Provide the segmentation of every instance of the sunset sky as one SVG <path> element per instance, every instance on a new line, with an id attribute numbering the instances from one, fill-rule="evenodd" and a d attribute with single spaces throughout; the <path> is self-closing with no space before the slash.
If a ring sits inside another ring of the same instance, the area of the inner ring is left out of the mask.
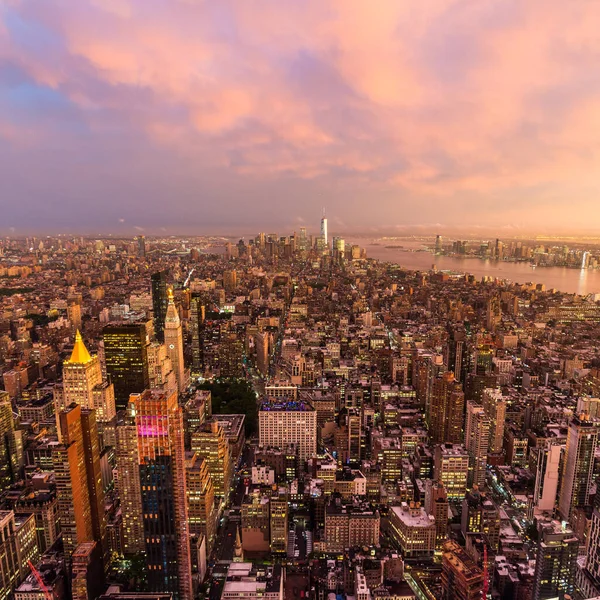
<path id="1" fill-rule="evenodd" d="M 194 233 L 295 229 L 303 224 L 316 231 L 322 207 L 326 206 L 332 232 L 395 232 L 463 229 L 505 232 L 600 232 L 600 3 L 594 0 L 313 0 L 3 0 L 0 7 L 0 234 L 40 232 Z"/>

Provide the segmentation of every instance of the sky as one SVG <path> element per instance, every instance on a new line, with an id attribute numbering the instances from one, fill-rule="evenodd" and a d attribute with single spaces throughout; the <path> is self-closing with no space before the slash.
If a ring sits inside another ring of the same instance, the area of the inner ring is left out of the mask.
<path id="1" fill-rule="evenodd" d="M 464 230 L 515 233 L 600 232 L 600 5 L 597 0 L 375 0 L 1 0 L 0 5 L 0 235 L 32 233 L 195 233 L 298 229 L 317 230 L 322 208 L 326 206 L 330 232 L 398 233 Z"/>

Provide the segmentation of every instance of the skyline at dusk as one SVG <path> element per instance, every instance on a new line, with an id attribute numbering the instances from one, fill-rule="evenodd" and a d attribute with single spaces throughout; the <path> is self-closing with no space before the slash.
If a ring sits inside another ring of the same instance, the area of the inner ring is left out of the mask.
<path id="1" fill-rule="evenodd" d="M 259 227 L 316 229 L 323 205 L 327 207 L 331 231 L 379 235 L 455 231 L 501 235 L 597 233 L 600 151 L 600 13 L 595 3 L 530 0 L 525 2 L 431 0 L 420 4 L 380 1 L 375 8 L 365 2 L 317 1 L 301 2 L 153 1 L 97 0 L 52 2 L 9 0 L 0 7 L 0 177 L 3 183 L 0 236 L 34 233 L 135 234 L 246 233 Z"/>

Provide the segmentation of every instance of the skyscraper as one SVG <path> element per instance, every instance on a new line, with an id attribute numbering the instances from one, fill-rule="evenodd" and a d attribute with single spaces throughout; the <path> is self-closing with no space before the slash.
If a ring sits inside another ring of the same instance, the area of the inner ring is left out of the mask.
<path id="1" fill-rule="evenodd" d="M 203 535 L 206 540 L 206 553 L 210 554 L 215 540 L 217 515 L 214 502 L 214 489 L 207 461 L 193 452 L 186 456 L 186 479 L 189 525 L 190 535 Z"/>
<path id="2" fill-rule="evenodd" d="M 107 374 L 114 385 L 116 410 L 126 410 L 130 395 L 142 393 L 149 385 L 148 361 L 147 354 L 148 337 L 145 324 L 140 322 L 133 323 L 122 323 L 106 326 L 103 331 L 104 353 Z"/>
<path id="3" fill-rule="evenodd" d="M 600 428 L 600 422 L 596 420 L 591 420 L 586 413 L 582 413 L 578 416 L 574 416 L 569 425 L 562 474 L 562 482 L 559 500 L 559 511 L 564 520 L 568 520 L 574 508 L 588 504 L 593 472 L 594 459 Z"/>
<path id="4" fill-rule="evenodd" d="M 469 487 L 476 485 L 484 488 L 486 475 L 487 455 L 489 447 L 490 431 L 490 422 L 482 406 L 470 401 L 467 404 L 467 411 L 465 431 L 465 446 L 469 454 L 470 465 L 469 466 L 469 479 L 468 483 Z"/>
<path id="5" fill-rule="evenodd" d="M 17 451 L 17 447 L 15 433 L 15 426 L 11 401 L 8 393 L 4 391 L 0 391 L 0 489 L 4 489 L 17 479 L 19 466 L 19 454 L 22 455 L 22 450 Z"/>
<path id="6" fill-rule="evenodd" d="M 231 459 L 228 441 L 225 436 L 223 428 L 216 419 L 209 423 L 205 423 L 192 434 L 191 441 L 191 450 L 207 461 L 208 468 L 214 488 L 214 494 L 221 499 L 225 497 L 230 488 L 233 468 L 231 463 Z"/>
<path id="7" fill-rule="evenodd" d="M 325 215 L 325 209 L 323 209 L 323 214 L 321 220 L 320 233 L 321 231 L 321 237 L 326 248 L 328 245 L 328 221 L 326 216 Z"/>
<path id="8" fill-rule="evenodd" d="M 145 258 L 146 254 L 146 240 L 144 235 L 139 235 L 141 236 L 137 236 L 138 256 L 141 258 Z"/>
<path id="9" fill-rule="evenodd" d="M 184 390 L 186 382 L 183 347 L 183 341 L 182 326 L 177 308 L 174 303 L 172 288 L 168 289 L 168 304 L 166 316 L 164 324 L 164 338 L 168 356 L 171 359 L 173 371 L 175 375 L 179 392 Z"/>
<path id="10" fill-rule="evenodd" d="M 151 286 L 152 296 L 153 316 L 154 330 L 156 338 L 162 343 L 164 340 L 164 326 L 167 313 L 168 300 L 167 289 L 167 275 L 166 271 L 159 271 L 151 275 Z"/>
<path id="11" fill-rule="evenodd" d="M 123 554 L 130 555 L 145 551 L 142 505 L 142 494 L 140 478 L 137 436 L 137 429 L 134 416 L 123 411 L 119 416 L 116 429 L 116 469 L 117 473 L 116 486 L 120 502 L 123 524 Z"/>
<path id="12" fill-rule="evenodd" d="M 96 417 L 99 422 L 106 423 L 116 416 L 114 394 L 114 388 L 113 384 L 103 385 L 102 369 L 97 355 L 90 355 L 84 343 L 80 333 L 77 329 L 75 337 L 75 343 L 70 359 L 63 362 L 63 395 L 61 409 L 74 403 L 78 404 L 85 408 L 92 408 L 96 410 Z"/>
<path id="13" fill-rule="evenodd" d="M 80 406 L 73 404 L 59 414 L 58 419 L 62 443 L 52 448 L 52 456 L 56 482 L 60 523 L 65 554 L 69 557 L 80 543 L 94 540 L 94 532 L 87 474 Z"/>
<path id="14" fill-rule="evenodd" d="M 100 462 L 100 451 L 98 431 L 94 409 L 81 409 L 81 421 L 82 437 L 86 468 L 86 474 L 94 539 L 98 542 L 104 565 L 108 565 L 109 559 L 104 503 L 105 499 Z"/>
<path id="15" fill-rule="evenodd" d="M 444 443 L 460 443 L 463 439 L 463 432 L 464 394 L 460 385 L 456 382 L 452 372 L 447 372 L 433 380 L 431 399 L 428 412 L 429 433 L 433 444 Z"/>
<path id="16" fill-rule="evenodd" d="M 572 594 L 574 590 L 574 582 L 577 565 L 579 542 L 570 528 L 556 521 L 541 526 L 540 537 L 536 558 L 533 595 L 533 600 L 542 600 L 555 597 L 563 598 L 563 594 Z"/>
<path id="17" fill-rule="evenodd" d="M 490 423 L 490 433 L 489 452 L 494 453 L 502 452 L 504 437 L 504 430 L 506 415 L 506 400 L 503 396 L 501 390 L 486 388 L 483 393 L 482 398 L 482 404 Z"/>
<path id="18" fill-rule="evenodd" d="M 152 592 L 170 592 L 179 600 L 189 600 L 193 597 L 187 506 L 183 420 L 182 410 L 178 405 L 176 391 L 146 390 L 142 394 L 132 395 L 131 401 L 137 432 L 144 533 L 148 571 L 147 581 Z"/>

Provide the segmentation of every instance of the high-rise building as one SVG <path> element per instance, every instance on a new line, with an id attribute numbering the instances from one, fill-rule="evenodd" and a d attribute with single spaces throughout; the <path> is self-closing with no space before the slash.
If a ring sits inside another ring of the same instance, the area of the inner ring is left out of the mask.
<path id="1" fill-rule="evenodd" d="M 464 394 L 460 385 L 455 379 L 453 372 L 447 372 L 433 380 L 431 399 L 428 412 L 428 421 L 430 437 L 433 444 L 444 443 L 461 443 L 463 439 Z"/>
<path id="2" fill-rule="evenodd" d="M 62 440 L 60 444 L 52 448 L 52 457 L 57 489 L 59 516 L 65 554 L 69 557 L 80 543 L 94 540 L 94 530 L 92 520 L 92 509 L 90 501 L 80 406 L 74 404 L 58 414 L 58 421 Z"/>
<path id="3" fill-rule="evenodd" d="M 229 444 L 222 427 L 216 419 L 208 423 L 205 423 L 194 432 L 191 437 L 191 450 L 206 461 L 214 489 L 214 495 L 221 500 L 226 497 L 230 489 L 233 473 L 233 467 L 230 454 Z"/>
<path id="4" fill-rule="evenodd" d="M 189 328 L 191 336 L 192 348 L 192 370 L 194 374 L 201 374 L 203 369 L 202 335 L 204 327 L 206 313 L 205 298 L 201 295 L 193 294 L 190 303 L 190 317 Z"/>
<path id="5" fill-rule="evenodd" d="M 234 268 L 233 270 L 227 270 L 223 272 L 223 286 L 226 292 L 233 292 L 237 287 L 237 272 Z"/>
<path id="6" fill-rule="evenodd" d="M 79 330 L 82 326 L 81 304 L 77 302 L 69 302 L 67 306 L 67 317 L 70 323 L 71 329 L 74 332 Z"/>
<path id="7" fill-rule="evenodd" d="M 166 345 L 156 341 L 154 341 L 147 346 L 148 367 L 149 379 L 149 388 L 173 389 L 177 387 L 177 382 L 171 359 L 168 354 Z"/>
<path id="8" fill-rule="evenodd" d="M 553 521 L 540 527 L 539 538 L 535 568 L 533 600 L 542 600 L 557 597 L 562 598 L 564 594 L 572 595 L 574 590 L 574 582 L 577 564 L 579 541 L 570 528 L 564 523 Z"/>
<path id="9" fill-rule="evenodd" d="M 214 500 L 214 488 L 206 460 L 194 453 L 188 453 L 186 457 L 186 485 L 188 508 L 188 514 L 190 535 L 204 536 L 206 540 L 206 553 L 210 555 L 215 541 L 217 513 Z"/>
<path id="10" fill-rule="evenodd" d="M 436 530 L 435 542 L 436 548 L 441 548 L 448 537 L 448 514 L 449 506 L 447 493 L 442 483 L 426 479 L 425 500 L 425 509 L 428 514 L 433 516 L 435 521 L 435 532 Z"/>
<path id="11" fill-rule="evenodd" d="M 455 502 L 463 499 L 467 488 L 467 483 L 469 472 L 469 455 L 462 445 L 452 444 L 442 444 L 435 447 L 434 458 L 434 479 L 442 483 L 446 491 L 449 500 Z"/>
<path id="12" fill-rule="evenodd" d="M 328 246 L 328 221 L 326 216 L 325 215 L 325 209 L 323 209 L 323 214 L 321 220 L 321 225 L 320 229 L 321 237 L 323 241 L 325 248 L 329 247 Z"/>
<path id="13" fill-rule="evenodd" d="M 549 439 L 543 447 L 536 448 L 537 454 L 536 463 L 537 467 L 536 474 L 536 480 L 534 490 L 534 503 L 538 510 L 544 512 L 550 512 L 554 510 L 557 502 L 560 473 L 561 457 L 565 446 Z"/>
<path id="14" fill-rule="evenodd" d="M 131 394 L 141 394 L 149 385 L 148 358 L 147 353 L 148 337 L 145 323 L 137 322 L 133 323 L 122 323 L 106 326 L 103 331 L 104 355 L 107 375 L 114 385 L 114 390 L 116 409 L 120 411 L 127 408 Z"/>
<path id="15" fill-rule="evenodd" d="M 472 491 L 468 492 L 465 497 L 462 504 L 461 519 L 461 530 L 464 537 L 469 533 L 481 533 L 486 535 L 491 547 L 495 550 L 498 546 L 500 530 L 500 513 L 496 504 L 489 498 L 475 487 Z"/>
<path id="16" fill-rule="evenodd" d="M 288 501 L 289 499 L 287 487 L 282 487 L 274 486 L 271 492 L 270 503 L 270 548 L 272 553 L 286 554 L 288 543 Z"/>
<path id="17" fill-rule="evenodd" d="M 469 454 L 470 463 L 468 484 L 470 488 L 475 484 L 481 488 L 485 486 L 487 459 L 490 435 L 490 422 L 488 417 L 485 413 L 484 407 L 468 400 L 465 433 L 465 446 Z"/>
<path id="18" fill-rule="evenodd" d="M 168 304 L 166 316 L 164 324 L 164 338 L 168 356 L 171 360 L 172 366 L 177 382 L 179 392 L 183 392 L 186 386 L 186 379 L 183 349 L 183 341 L 182 326 L 177 308 L 174 303 L 172 288 L 168 289 Z"/>
<path id="19" fill-rule="evenodd" d="M 257 367 L 258 370 L 261 374 L 266 375 L 269 369 L 269 336 L 268 332 L 260 332 L 255 335 L 255 343 Z"/>
<path id="20" fill-rule="evenodd" d="M 18 478 L 20 466 L 20 462 L 23 453 L 22 449 L 18 443 L 18 439 L 15 433 L 15 424 L 13 414 L 12 404 L 8 393 L 4 391 L 0 391 L 0 489 L 5 489 Z"/>
<path id="21" fill-rule="evenodd" d="M 264 402 L 261 406 L 259 412 L 259 442 L 261 446 L 271 446 L 283 448 L 290 444 L 297 444 L 300 461 L 304 461 L 316 454 L 317 435 L 316 424 L 316 412 L 310 404 L 299 401 L 280 401 L 276 402 Z"/>
<path id="22" fill-rule="evenodd" d="M 192 583 L 189 527 L 188 522 L 183 421 L 182 408 L 177 404 L 177 391 L 147 390 L 130 398 L 137 429 L 140 478 L 142 493 L 142 509 L 148 573 L 147 579 L 150 590 L 156 592 L 170 592 L 179 600 L 191 600 L 193 596 Z"/>
<path id="23" fill-rule="evenodd" d="M 582 413 L 578 416 L 574 416 L 569 425 L 562 474 L 562 481 L 559 500 L 559 512 L 564 519 L 568 520 L 574 508 L 588 504 L 592 479 L 595 453 L 598 442 L 598 435 L 600 431 L 600 421 L 590 419 L 587 413 Z"/>
<path id="24" fill-rule="evenodd" d="M 503 447 L 505 422 L 506 418 L 506 398 L 503 397 L 501 390 L 486 388 L 483 393 L 482 398 L 482 404 L 490 424 L 490 432 L 489 453 L 498 453 L 502 451 Z"/>
<path id="25" fill-rule="evenodd" d="M 116 487 L 120 502 L 123 524 L 123 554 L 132 555 L 145 551 L 142 498 L 139 465 L 137 430 L 134 416 L 124 411 L 119 414 L 116 430 Z"/>
<path id="26" fill-rule="evenodd" d="M 154 328 L 155 336 L 160 342 L 164 342 L 164 328 L 167 311 L 168 302 L 167 285 L 167 275 L 166 271 L 159 271 L 151 275 L 151 282 L 153 317 Z"/>
<path id="27" fill-rule="evenodd" d="M 137 247 L 138 257 L 143 258 L 145 258 L 146 254 L 146 241 L 145 236 L 141 235 L 137 237 Z"/>
<path id="28" fill-rule="evenodd" d="M 408 504 L 404 501 L 401 506 L 391 506 L 389 513 L 390 532 L 401 548 L 403 557 L 418 558 L 427 558 L 433 556 L 436 545 L 436 531 L 435 518 L 432 514 L 428 514 L 420 504 L 412 502 Z"/>
<path id="29" fill-rule="evenodd" d="M 368 503 L 339 504 L 331 502 L 325 509 L 325 542 L 326 552 L 343 552 L 348 548 L 363 546 L 374 546 L 378 544 L 380 532 L 380 513 Z"/>
<path id="30" fill-rule="evenodd" d="M 596 493 L 594 499 L 594 503 L 587 544 L 588 554 L 586 559 L 585 570 L 588 577 L 592 582 L 596 590 L 600 590 L 600 494 Z"/>
<path id="31" fill-rule="evenodd" d="M 93 541 L 80 543 L 72 554 L 71 579 L 72 600 L 87 600 L 96 598 L 105 590 L 104 581 L 104 576 L 102 556 L 102 550 L 99 544 Z"/>
<path id="32" fill-rule="evenodd" d="M 484 572 L 468 553 L 460 545 L 453 541 L 448 541 L 444 544 L 442 558 L 442 600 L 479 600 L 482 596 L 484 581 Z"/>
<path id="33" fill-rule="evenodd" d="M 114 387 L 111 383 L 104 385 L 101 366 L 98 356 L 89 354 L 78 329 L 75 336 L 75 343 L 70 358 L 63 363 L 63 385 L 62 404 L 57 408 L 62 409 L 74 403 L 78 404 L 85 408 L 93 408 L 96 412 L 96 417 L 99 422 L 104 423 L 110 422 L 116 415 L 114 392 Z"/>
<path id="34" fill-rule="evenodd" d="M 103 564 L 108 566 L 109 556 L 104 503 L 105 498 L 103 484 L 100 459 L 100 448 L 98 430 L 96 419 L 95 410 L 81 408 L 81 425 L 88 491 L 94 539 L 98 542 Z"/>

